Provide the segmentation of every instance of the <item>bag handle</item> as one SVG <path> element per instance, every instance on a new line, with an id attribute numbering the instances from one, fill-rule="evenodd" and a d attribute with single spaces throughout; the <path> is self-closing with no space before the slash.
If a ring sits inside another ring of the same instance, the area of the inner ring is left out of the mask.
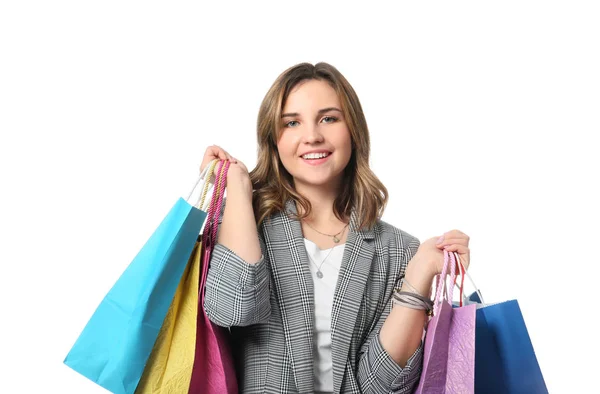
<path id="1" fill-rule="evenodd" d="M 450 266 L 450 281 L 453 285 L 456 278 L 456 262 L 454 254 L 450 254 L 448 251 L 444 250 L 444 263 L 441 274 L 438 278 L 438 283 L 436 291 L 436 295 L 434 301 L 434 315 L 438 314 L 441 303 L 447 300 L 452 300 L 453 295 L 453 291 L 454 285 L 447 288 L 446 283 L 446 277 L 449 264 Z"/>
<path id="2" fill-rule="evenodd" d="M 213 174 L 216 163 L 220 160 L 214 158 L 202 171 L 196 181 L 192 189 L 186 199 L 187 202 L 201 210 L 205 210 L 205 208 L 203 209 L 202 205 L 208 191 L 211 185 L 210 180 Z M 190 199 L 200 184 L 202 188 L 202 191 L 198 200 L 193 204 L 190 203 Z"/>
<path id="3" fill-rule="evenodd" d="M 460 259 L 458 260 L 464 273 L 469 280 L 475 291 L 479 297 L 481 304 L 486 305 L 483 298 L 481 293 L 479 289 L 468 272 L 465 268 Z M 462 297 L 461 300 L 462 302 Z"/>
<path id="4" fill-rule="evenodd" d="M 461 307 L 463 306 L 463 302 L 464 294 L 463 295 L 464 287 L 464 282 L 465 274 L 466 270 L 460 259 L 459 254 L 458 256 L 457 252 L 453 252 L 454 255 L 456 260 L 459 264 L 457 264 L 459 269 L 461 278 L 461 282 L 460 286 L 456 285 L 455 281 L 454 285 L 458 286 L 460 291 L 459 296 L 459 306 Z"/>
<path id="5" fill-rule="evenodd" d="M 199 198 L 199 201 L 196 206 L 200 209 L 206 212 L 210 200 L 205 207 L 204 203 L 205 199 L 211 186 L 211 182 L 205 180 L 203 190 Z M 207 166 L 207 170 L 208 170 L 205 174 L 205 178 L 210 180 L 214 173 L 214 170 L 219 160 L 215 159 L 210 162 Z"/>
<path id="6" fill-rule="evenodd" d="M 216 202 L 214 197 L 213 199 L 214 206 L 213 207 L 213 218 L 212 235 L 211 233 L 212 240 L 211 244 L 214 246 L 217 236 L 218 225 L 218 221 L 222 208 L 224 195 L 226 187 L 226 182 L 228 170 L 231 163 L 228 159 L 227 161 L 222 162 L 219 171 L 219 178 L 218 187 L 215 192 Z"/>
<path id="7" fill-rule="evenodd" d="M 481 301 L 481 304 L 486 305 L 479 289 L 466 269 L 460 258 L 456 252 L 450 253 L 444 250 L 444 265 L 442 269 L 442 273 L 438 276 L 436 294 L 434 301 L 434 315 L 438 313 L 440 304 L 444 301 L 443 296 L 451 303 L 453 298 L 453 290 L 456 280 L 456 275 L 455 270 L 458 265 L 460 272 L 463 277 L 461 280 L 461 286 L 459 287 L 461 295 L 461 306 L 465 298 L 464 295 L 464 279 L 465 275 L 475 290 Z M 446 278 L 449 262 L 450 264 L 450 281 L 453 285 L 447 289 L 446 284 Z"/>
<path id="8" fill-rule="evenodd" d="M 216 240 L 216 236 L 218 227 L 218 221 L 220 214 L 225 190 L 225 186 L 227 174 L 230 163 L 229 161 L 219 161 L 219 167 L 216 172 L 218 174 L 216 178 L 215 186 L 208 210 L 207 221 L 203 237 L 203 243 L 212 248 Z"/>
<path id="9" fill-rule="evenodd" d="M 205 228 L 202 237 L 202 250 L 203 258 L 207 257 L 207 253 L 212 253 L 217 238 L 218 220 L 220 215 L 225 189 L 226 178 L 230 162 L 226 161 L 227 162 L 220 162 L 215 182 L 215 188 L 213 193 L 208 211 Z M 204 261 L 201 266 L 200 289 L 204 289 L 208 271 L 209 261 Z M 204 292 L 202 290 L 199 297 L 202 303 L 204 300 Z"/>

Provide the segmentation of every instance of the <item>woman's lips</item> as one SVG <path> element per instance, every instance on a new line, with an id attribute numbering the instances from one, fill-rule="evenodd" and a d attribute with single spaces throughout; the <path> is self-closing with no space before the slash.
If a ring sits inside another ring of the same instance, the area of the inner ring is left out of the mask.
<path id="1" fill-rule="evenodd" d="M 306 164 L 314 166 L 317 166 L 326 162 L 331 157 L 332 153 L 330 153 L 325 157 L 317 159 L 304 159 L 302 156 L 301 158 Z"/>

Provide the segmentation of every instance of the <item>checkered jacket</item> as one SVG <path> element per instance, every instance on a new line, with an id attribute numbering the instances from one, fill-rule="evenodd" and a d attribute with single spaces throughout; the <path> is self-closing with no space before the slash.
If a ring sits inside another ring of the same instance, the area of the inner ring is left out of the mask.
<path id="1" fill-rule="evenodd" d="M 205 310 L 210 320 L 221 326 L 230 327 L 241 393 L 313 393 L 314 380 L 313 369 L 314 290 L 300 222 L 283 213 L 273 215 L 260 226 L 259 235 L 263 256 L 258 264 L 249 264 L 223 245 L 217 243 L 212 256 L 206 286 Z M 401 285 L 407 263 L 416 252 L 419 245 L 418 239 L 382 221 L 369 229 L 356 230 L 356 217 L 352 215 L 338 281 L 334 297 L 331 324 L 333 375 L 334 393 L 410 393 L 419 381 L 422 364 L 422 346 L 413 354 L 404 368 L 400 367 L 383 348 L 379 340 L 379 332 L 392 307 L 391 298 L 395 286 Z M 285 206 L 288 212 L 296 213 L 295 203 L 290 202 Z"/>

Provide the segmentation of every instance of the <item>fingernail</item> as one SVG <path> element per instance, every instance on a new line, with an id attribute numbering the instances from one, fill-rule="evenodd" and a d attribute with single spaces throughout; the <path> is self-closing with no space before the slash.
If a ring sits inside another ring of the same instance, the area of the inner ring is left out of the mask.
<path id="1" fill-rule="evenodd" d="M 444 239 L 444 235 L 443 235 L 437 240 L 436 245 L 438 245 L 442 244 L 442 243 Z"/>

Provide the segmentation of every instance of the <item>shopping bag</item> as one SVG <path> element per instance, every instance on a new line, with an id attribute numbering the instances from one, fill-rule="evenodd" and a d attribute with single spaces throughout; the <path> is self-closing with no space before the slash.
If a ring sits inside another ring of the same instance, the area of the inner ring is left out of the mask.
<path id="1" fill-rule="evenodd" d="M 453 290 L 456 277 L 457 254 L 444 251 L 444 265 L 438 282 L 436 294 L 434 301 L 434 315 L 428 323 L 425 336 L 423 366 L 419 383 L 415 392 L 419 394 L 448 393 L 458 393 L 465 394 L 474 393 L 475 355 L 475 321 L 476 305 L 469 305 L 453 308 L 452 304 Z M 446 288 L 446 276 L 450 265 L 450 281 L 451 285 Z"/>
<path id="2" fill-rule="evenodd" d="M 195 245 L 170 307 L 163 323 L 136 390 L 135 394 L 166 394 L 187 393 L 190 383 L 195 354 L 196 334 L 200 272 L 201 242 L 197 241 Z M 210 183 L 206 182 L 202 192 L 199 207 L 206 211 L 204 204 Z M 215 160 L 209 166 L 204 179 L 211 179 L 217 161 Z"/>
<path id="3" fill-rule="evenodd" d="M 207 223 L 203 233 L 202 241 L 203 255 L 202 253 L 199 302 L 196 341 L 195 357 L 189 394 L 238 394 L 238 388 L 233 358 L 229 342 L 230 336 L 228 329 L 216 325 L 209 320 L 204 309 L 204 299 L 206 280 L 212 251 L 216 242 L 218 222 L 223 203 L 223 198 L 227 173 L 229 166 L 228 160 L 219 170 L 215 190 L 208 213 Z"/>
<path id="4" fill-rule="evenodd" d="M 494 304 L 485 304 L 480 290 L 467 272 L 466 276 L 476 291 L 463 299 L 464 305 L 473 304 L 477 307 L 476 318 L 475 389 L 477 393 L 502 394 L 547 394 L 548 392 L 524 319 L 517 300 L 511 300 Z"/>
<path id="5" fill-rule="evenodd" d="M 130 394 L 134 393 L 155 342 L 207 215 L 204 211 L 196 208 L 182 198 L 179 198 L 155 231 L 101 302 L 64 360 L 65 364 L 84 376 L 110 391 L 119 394 Z M 198 186 L 202 178 L 200 177 L 194 189 Z"/>
<path id="6" fill-rule="evenodd" d="M 473 303 L 477 304 L 476 321 L 475 387 L 477 393 L 504 394 L 547 394 L 548 392 L 524 319 L 517 300 L 511 300 L 494 304 L 484 304 L 481 292 L 478 290 L 465 299 L 465 303 Z"/>

